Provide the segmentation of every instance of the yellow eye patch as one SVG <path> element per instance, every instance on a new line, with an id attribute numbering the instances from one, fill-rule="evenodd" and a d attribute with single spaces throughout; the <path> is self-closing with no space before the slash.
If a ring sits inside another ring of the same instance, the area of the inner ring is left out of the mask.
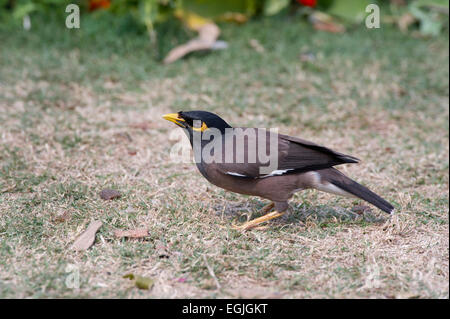
<path id="1" fill-rule="evenodd" d="M 193 130 L 198 132 L 202 132 L 208 129 L 207 124 L 206 126 L 205 122 L 202 122 L 202 126 L 199 128 L 192 127 Z"/>

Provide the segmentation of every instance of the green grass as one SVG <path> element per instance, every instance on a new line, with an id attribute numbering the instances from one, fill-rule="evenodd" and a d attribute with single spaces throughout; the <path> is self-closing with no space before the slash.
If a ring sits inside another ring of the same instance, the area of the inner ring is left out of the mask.
<path id="1" fill-rule="evenodd" d="M 436 38 L 416 38 L 385 26 L 378 30 L 356 27 L 341 35 L 318 32 L 294 16 L 254 20 L 242 26 L 221 25 L 221 38 L 229 43 L 229 49 L 208 54 L 199 52 L 168 66 L 160 62 L 169 49 L 194 35 L 174 25 L 160 26 L 158 47 L 149 43 L 147 34 L 127 18 L 111 21 L 95 16 L 83 16 L 80 30 L 66 30 L 62 18 L 33 18 L 31 31 L 23 31 L 10 24 L 0 25 L 0 139 L 0 298 L 82 297 L 153 298 L 281 296 L 285 298 L 368 298 L 448 298 L 448 225 L 449 111 L 448 33 Z M 362 164 L 344 167 L 345 172 L 395 204 L 398 214 L 390 219 L 376 209 L 361 216 L 351 211 L 352 206 L 361 202 L 307 190 L 294 196 L 291 215 L 272 223 L 268 230 L 242 233 L 228 227 L 258 215 L 265 202 L 260 199 L 230 193 L 208 184 L 196 170 L 195 165 L 171 163 L 169 155 L 174 142 L 167 137 L 178 130 L 160 116 L 171 111 L 199 109 L 215 111 L 235 126 L 278 127 L 281 132 L 307 139 L 362 158 Z M 87 252 L 73 252 L 71 244 L 93 219 L 103 221 L 94 245 Z M 148 226 L 151 236 L 141 240 L 116 239 L 114 231 Z M 151 291 L 137 290 L 123 275 L 130 272 L 156 279 Z M 80 289 L 66 288 L 66 266 L 71 264 L 80 270 Z M 102 201 L 97 193 L 104 188 L 120 189 L 122 197 L 113 201 Z M 254 38 L 266 49 L 261 55 L 252 48 L 249 41 Z M 204 256 L 222 288 L 218 289 L 206 266 Z M 310 63 L 301 60 L 302 54 L 313 54 Z M 65 212 L 68 217 L 64 222 L 57 218 Z"/>

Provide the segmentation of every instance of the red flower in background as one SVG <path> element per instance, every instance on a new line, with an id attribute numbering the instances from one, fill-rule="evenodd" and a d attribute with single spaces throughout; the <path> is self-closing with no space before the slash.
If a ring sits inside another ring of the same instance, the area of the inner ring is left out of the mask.
<path id="1" fill-rule="evenodd" d="M 311 7 L 315 7 L 317 4 L 317 0 L 297 0 L 297 2 L 305 6 Z"/>
<path id="2" fill-rule="evenodd" d="M 89 11 L 93 11 L 99 9 L 106 9 L 110 7 L 111 1 L 109 0 L 90 0 L 89 3 Z"/>

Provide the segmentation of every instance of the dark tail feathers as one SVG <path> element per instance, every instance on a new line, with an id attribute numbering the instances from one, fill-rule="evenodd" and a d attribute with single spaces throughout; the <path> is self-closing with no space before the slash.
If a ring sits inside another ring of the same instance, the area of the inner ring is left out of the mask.
<path id="1" fill-rule="evenodd" d="M 346 176 L 336 169 L 332 168 L 332 169 L 323 170 L 324 174 L 320 176 L 337 187 L 343 190 L 372 204 L 383 211 L 390 214 L 394 211 L 394 207 L 388 202 L 364 186 L 359 184 Z"/>

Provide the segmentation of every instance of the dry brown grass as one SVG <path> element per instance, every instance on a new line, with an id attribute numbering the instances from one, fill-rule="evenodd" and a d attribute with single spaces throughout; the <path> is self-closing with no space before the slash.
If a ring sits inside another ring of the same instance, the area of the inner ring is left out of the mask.
<path id="1" fill-rule="evenodd" d="M 420 86 L 405 87 L 397 72 L 386 71 L 386 60 L 377 60 L 362 66 L 341 55 L 318 59 L 319 66 L 330 68 L 329 78 L 304 68 L 301 64 L 293 65 L 291 72 L 280 75 L 279 84 L 263 83 L 260 73 L 210 76 L 199 61 L 193 78 L 182 72 L 174 77 L 152 78 L 136 82 L 132 90 L 119 80 L 107 81 L 99 88 L 76 82 L 61 83 L 24 77 L 0 84 L 0 96 L 2 173 L 0 180 L 0 297 L 56 297 L 197 298 L 201 297 L 350 298 L 449 298 L 448 159 L 448 77 L 447 91 L 430 95 Z M 398 213 L 391 218 L 376 210 L 359 215 L 349 211 L 356 201 L 311 191 L 297 194 L 292 203 L 292 212 L 286 219 L 273 222 L 270 230 L 241 233 L 229 228 L 232 222 L 241 222 L 264 206 L 262 200 L 231 194 L 208 184 L 192 164 L 171 163 L 169 153 L 174 141 L 167 141 L 174 128 L 160 116 L 179 109 L 178 105 L 213 110 L 235 125 L 278 126 L 281 132 L 309 139 L 363 159 L 362 164 L 342 167 L 343 171 L 394 203 Z M 69 246 L 94 218 L 103 222 L 94 246 L 86 252 L 74 252 Z M 115 239 L 114 230 L 148 227 L 151 234 L 146 240 Z M 123 275 L 130 272 L 153 278 L 156 285 L 149 291 L 138 290 Z M 69 263 L 79 268 L 81 284 L 79 289 L 68 289 L 64 283 L 68 275 L 65 270 Z M 408 109 L 389 109 L 387 99 L 401 99 L 406 94 L 413 95 Z M 104 201 L 97 195 L 100 190 L 113 187 L 124 194 L 119 200 Z M 430 58 L 448 62 L 448 45 L 440 44 L 447 52 L 440 51 Z M 405 57 L 406 63 L 414 63 L 414 57 Z M 322 89 L 331 81 L 332 89 Z M 232 107 L 234 102 L 247 108 Z"/>

